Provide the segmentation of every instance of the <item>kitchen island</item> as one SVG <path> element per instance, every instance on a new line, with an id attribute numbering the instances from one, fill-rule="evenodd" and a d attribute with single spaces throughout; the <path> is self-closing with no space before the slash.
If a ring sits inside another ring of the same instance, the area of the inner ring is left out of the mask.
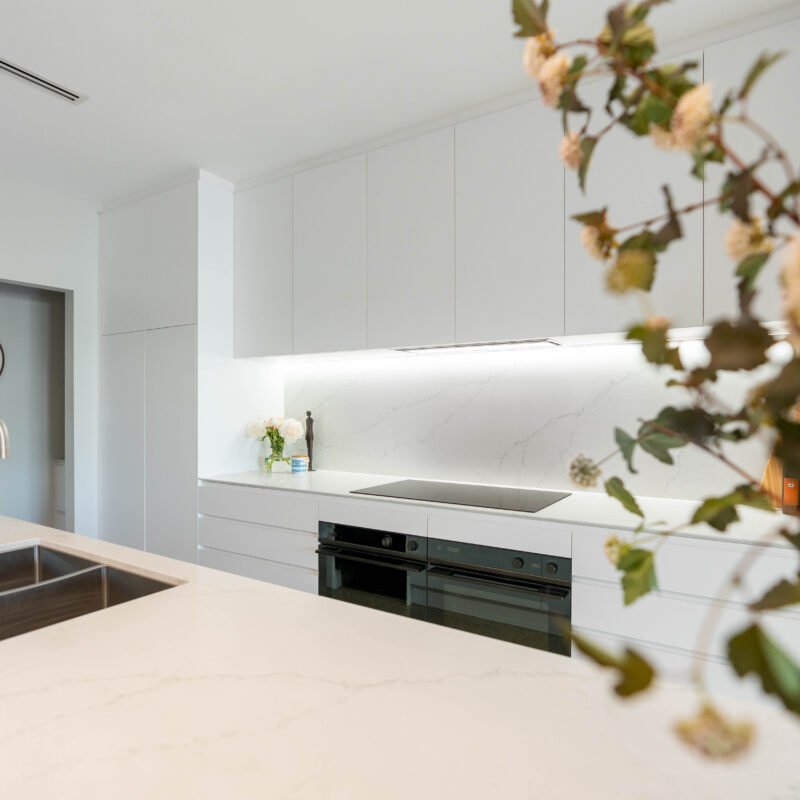
<path id="1" fill-rule="evenodd" d="M 776 709 L 726 700 L 727 711 L 757 721 L 758 735 L 753 751 L 738 763 L 711 765 L 684 748 L 669 730 L 676 718 L 695 712 L 694 694 L 669 684 L 633 702 L 618 701 L 609 690 L 609 677 L 589 664 L 374 611 L 10 519 L 0 517 L 0 547 L 8 549 L 38 542 L 178 584 L 166 591 L 0 642 L 2 709 L 0 716 L 0 795 L 10 798 L 119 798 L 534 798 L 793 798 L 800 795 L 800 774 L 796 767 L 800 725 Z"/>

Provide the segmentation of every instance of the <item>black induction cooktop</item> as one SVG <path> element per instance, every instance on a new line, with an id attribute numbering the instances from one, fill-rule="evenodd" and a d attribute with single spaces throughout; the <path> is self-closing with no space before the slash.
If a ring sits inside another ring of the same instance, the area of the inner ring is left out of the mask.
<path id="1" fill-rule="evenodd" d="M 567 497 L 571 493 L 508 487 L 503 487 L 419 480 L 404 480 L 396 482 L 355 490 L 350 493 L 432 502 L 463 505 L 531 513 L 537 512 Z"/>

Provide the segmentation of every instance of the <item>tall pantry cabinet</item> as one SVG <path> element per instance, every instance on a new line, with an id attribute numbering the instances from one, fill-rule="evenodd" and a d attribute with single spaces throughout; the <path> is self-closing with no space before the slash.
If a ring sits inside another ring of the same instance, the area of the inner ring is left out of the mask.
<path id="1" fill-rule="evenodd" d="M 100 305 L 101 327 L 100 358 L 100 538 L 186 561 L 196 561 L 197 537 L 198 415 L 197 377 L 198 369 L 198 328 L 203 325 L 203 309 L 198 304 L 198 276 L 210 230 L 198 224 L 198 209 L 209 196 L 222 194 L 220 225 L 232 227 L 232 193 L 228 187 L 200 175 L 177 187 L 106 210 L 100 215 Z"/>

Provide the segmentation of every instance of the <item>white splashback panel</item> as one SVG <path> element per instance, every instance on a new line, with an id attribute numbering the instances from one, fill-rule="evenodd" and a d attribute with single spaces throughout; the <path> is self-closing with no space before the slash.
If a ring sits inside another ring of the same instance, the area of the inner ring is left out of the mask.
<path id="1" fill-rule="evenodd" d="M 688 400 L 684 390 L 664 387 L 668 374 L 645 364 L 636 345 L 595 345 L 439 353 L 389 354 L 334 359 L 288 360 L 285 369 L 285 413 L 301 420 L 309 408 L 315 417 L 315 466 L 324 469 L 551 488 L 569 488 L 568 464 L 578 452 L 600 459 L 614 449 L 613 430 L 617 425 L 635 434 L 639 419 L 670 403 L 678 405 Z M 693 499 L 730 488 L 737 477 L 701 451 L 676 450 L 676 467 L 668 467 L 641 453 L 637 454 L 638 475 L 629 475 L 620 457 L 609 463 L 604 475 L 621 474 L 631 489 L 645 495 Z M 728 376 L 719 381 L 718 392 L 732 408 L 742 401 L 755 376 Z M 738 461 L 758 477 L 763 471 L 769 444 L 754 442 L 736 448 Z M 702 349 L 700 341 L 683 343 L 687 359 Z"/>

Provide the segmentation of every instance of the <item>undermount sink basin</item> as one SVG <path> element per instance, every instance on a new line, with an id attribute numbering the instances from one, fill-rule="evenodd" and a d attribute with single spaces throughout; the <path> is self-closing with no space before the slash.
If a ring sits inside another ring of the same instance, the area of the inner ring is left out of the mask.
<path id="1" fill-rule="evenodd" d="M 157 580 L 48 548 L 38 545 L 0 553 L 0 640 L 5 639 L 171 588 L 172 584 Z"/>

